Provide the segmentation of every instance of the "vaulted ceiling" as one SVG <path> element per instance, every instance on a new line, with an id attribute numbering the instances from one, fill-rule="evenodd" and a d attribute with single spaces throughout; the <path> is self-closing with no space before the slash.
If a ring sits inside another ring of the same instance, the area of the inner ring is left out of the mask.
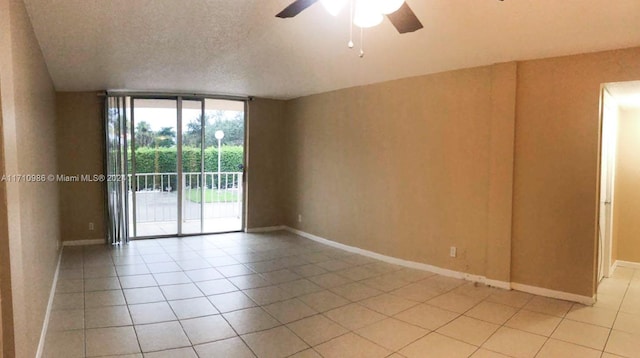
<path id="1" fill-rule="evenodd" d="M 293 19 L 280 19 L 273 16 L 293 0 L 25 0 L 38 39 L 57 91 L 74 91 L 114 89 L 168 91 L 187 91 L 282 98 L 290 98 L 342 88 L 443 71 L 502 62 L 640 46 L 640 0 L 406 0 L 425 26 L 423 30 L 400 36 L 388 20 L 364 33 L 364 59 L 358 56 L 359 36 L 356 36 L 356 50 L 349 50 L 346 46 L 349 34 L 348 10 L 334 19 L 318 2 Z"/>

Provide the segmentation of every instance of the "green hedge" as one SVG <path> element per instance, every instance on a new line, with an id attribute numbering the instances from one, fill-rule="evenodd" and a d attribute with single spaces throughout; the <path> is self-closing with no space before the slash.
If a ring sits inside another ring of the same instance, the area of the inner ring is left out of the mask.
<path id="1" fill-rule="evenodd" d="M 161 147 L 156 148 L 146 147 L 137 148 L 135 153 L 136 169 L 136 173 L 140 174 L 145 173 L 176 173 L 177 165 L 177 151 L 175 147 L 171 148 Z M 221 151 L 221 172 L 243 172 L 240 168 L 244 164 L 243 146 L 222 146 Z M 199 173 L 201 169 L 201 153 L 200 148 L 184 146 L 182 152 L 182 160 L 183 172 Z M 205 172 L 217 172 L 218 156 L 217 147 L 210 147 L 205 149 Z M 131 153 L 128 154 L 128 164 L 129 172 L 131 172 Z M 207 187 L 217 186 L 216 183 L 212 183 L 208 180 Z"/>

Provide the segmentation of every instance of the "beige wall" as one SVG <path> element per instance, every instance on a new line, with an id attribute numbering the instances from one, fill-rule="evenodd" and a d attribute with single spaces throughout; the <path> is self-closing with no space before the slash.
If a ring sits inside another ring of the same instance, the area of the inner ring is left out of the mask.
<path id="1" fill-rule="evenodd" d="M 287 136 L 287 175 L 283 199 L 285 203 L 285 224 L 331 240 L 392 256 L 503 280 L 591 297 L 595 291 L 596 228 L 599 138 L 599 99 L 601 83 L 640 79 L 640 69 L 637 65 L 640 48 L 522 62 L 515 65 L 504 65 L 456 71 L 348 89 L 296 99 L 286 104 Z M 459 258 L 448 258 L 448 246 L 458 246 Z M 297 214 L 302 214 L 303 222 L 297 223 Z"/>
<path id="2" fill-rule="evenodd" d="M 248 134 L 248 158 L 247 162 L 248 176 L 247 197 L 248 201 L 247 214 L 247 228 L 255 228 L 282 225 L 282 212 L 280 196 L 280 191 L 283 187 L 281 182 L 286 173 L 283 173 L 284 127 L 284 101 L 261 99 L 255 99 L 249 102 L 248 125 L 246 129 Z"/>
<path id="3" fill-rule="evenodd" d="M 342 90 L 293 100 L 287 103 L 287 166 L 283 199 L 285 203 L 285 224 L 316 235 L 345 244 L 400 258 L 502 280 L 509 279 L 510 223 L 513 150 L 515 63 L 443 73 Z M 449 246 L 458 247 L 458 258 L 449 258 Z"/>
<path id="4" fill-rule="evenodd" d="M 640 109 L 621 109 L 619 119 L 614 201 L 615 205 L 613 227 L 617 259 L 625 261 L 640 263 L 640 223 L 638 219 L 640 212 Z"/>
<path id="5" fill-rule="evenodd" d="M 57 120 L 56 124 L 58 160 L 58 173 L 69 175 L 91 175 L 104 173 L 104 141 L 102 112 L 103 108 L 103 99 L 94 92 L 57 93 Z M 60 196 L 61 236 L 64 241 L 105 239 L 106 235 L 104 224 L 104 184 L 99 182 L 60 182 L 59 186 Z M 94 230 L 90 232 L 89 227 L 90 222 L 94 223 Z"/>
<path id="6" fill-rule="evenodd" d="M 492 66 L 491 125 L 489 173 L 488 212 L 488 229 L 486 251 L 486 277 L 509 283 L 511 275 L 511 249 L 512 217 L 515 121 L 517 66 L 516 62 Z"/>
<path id="7" fill-rule="evenodd" d="M 8 174 L 47 174 L 56 172 L 55 117 L 55 92 L 22 0 L 0 0 L 0 34 L 1 38 L 0 68 L 2 103 L 2 130 L 4 153 L 3 159 L 4 171 Z M 12 289 L 12 301 L 16 357 L 33 357 L 36 353 L 58 256 L 59 225 L 57 184 L 51 182 L 39 183 L 7 183 L 7 213 Z"/>
<path id="8" fill-rule="evenodd" d="M 598 200 L 600 122 L 599 115 L 600 87 L 602 83 L 635 80 L 640 79 L 640 67 L 637 62 L 640 48 L 522 62 L 518 66 L 513 222 L 512 259 L 512 281 L 591 297 L 595 291 L 596 239 L 596 223 Z"/>
<path id="9" fill-rule="evenodd" d="M 13 316 L 12 311 L 11 274 L 9 250 L 9 235 L 6 184 L 4 181 L 0 181 L 0 357 L 11 357 L 14 355 Z M 3 136 L 0 134 L 0 171 L 2 174 L 6 173 L 4 162 L 4 144 Z M 0 133 L 3 133 L 2 128 L 2 97 L 1 88 L 2 79 L 0 74 Z M 0 39 L 0 44 L 5 43 Z M 4 19 L 0 15 L 0 21 Z"/>

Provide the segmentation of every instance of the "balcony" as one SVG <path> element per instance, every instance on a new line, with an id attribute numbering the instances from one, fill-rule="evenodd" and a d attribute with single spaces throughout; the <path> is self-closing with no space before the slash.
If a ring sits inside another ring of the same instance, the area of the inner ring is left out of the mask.
<path id="1" fill-rule="evenodd" d="M 189 172 L 182 174 L 183 187 L 181 205 L 179 203 L 177 173 L 137 173 L 134 180 L 129 174 L 128 188 L 130 235 L 137 237 L 164 236 L 169 235 L 207 233 L 237 231 L 242 229 L 243 195 L 243 172 L 212 172 L 198 173 Z M 178 227 L 179 211 L 181 215 L 181 228 Z M 134 232 L 134 222 L 136 226 Z"/>

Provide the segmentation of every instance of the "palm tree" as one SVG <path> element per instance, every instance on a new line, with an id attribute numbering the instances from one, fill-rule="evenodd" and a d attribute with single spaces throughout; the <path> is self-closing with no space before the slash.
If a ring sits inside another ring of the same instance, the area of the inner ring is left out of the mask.
<path id="1" fill-rule="evenodd" d="M 161 147 L 171 147 L 175 145 L 176 131 L 171 127 L 162 127 L 156 134 L 157 145 Z"/>
<path id="2" fill-rule="evenodd" d="M 150 147 L 154 142 L 154 134 L 148 122 L 144 121 L 140 121 L 136 126 L 135 131 L 135 139 L 137 147 Z"/>

